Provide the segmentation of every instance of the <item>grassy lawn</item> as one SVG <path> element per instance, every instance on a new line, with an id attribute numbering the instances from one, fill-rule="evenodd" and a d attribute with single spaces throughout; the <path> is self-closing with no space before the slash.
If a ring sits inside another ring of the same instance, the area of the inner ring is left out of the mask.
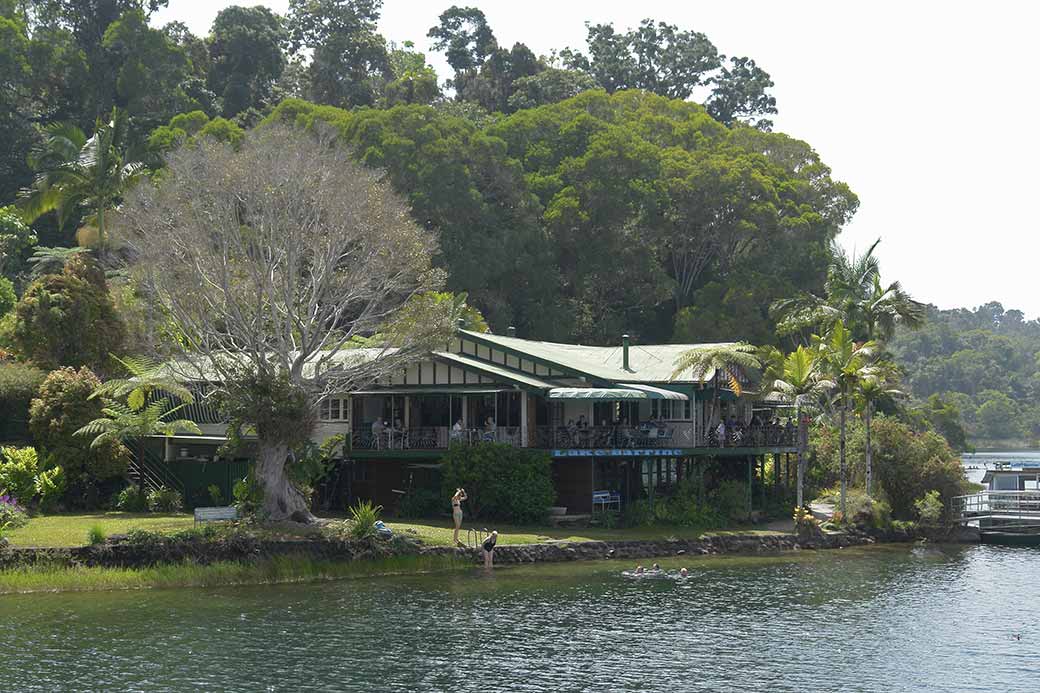
<path id="1" fill-rule="evenodd" d="M 499 544 L 526 544 L 552 542 L 568 542 L 606 540 L 616 541 L 633 540 L 692 539 L 708 534 L 723 534 L 732 533 L 770 535 L 778 532 L 752 527 L 737 527 L 727 530 L 706 532 L 697 528 L 665 527 L 652 527 L 607 529 L 597 527 L 577 528 L 527 527 L 493 524 L 488 524 L 487 528 L 499 531 Z M 453 526 L 447 521 L 432 520 L 413 522 L 388 519 L 387 524 L 396 532 L 418 537 L 428 544 L 446 546 L 452 543 Z M 463 542 L 467 541 L 466 531 L 470 525 L 464 525 L 459 537 Z"/>
<path id="2" fill-rule="evenodd" d="M 86 544 L 88 529 L 99 524 L 106 535 L 123 534 L 134 528 L 156 532 L 173 532 L 193 527 L 193 516 L 189 514 L 139 514 L 115 512 L 80 513 L 33 517 L 25 527 L 9 531 L 8 538 L 13 546 L 59 547 L 80 546 Z M 609 540 L 616 541 L 631 540 L 694 539 L 706 533 L 701 528 L 652 527 L 607 529 L 598 527 L 576 528 L 558 528 L 546 526 L 523 527 L 508 525 L 481 523 L 477 525 L 466 524 L 460 535 L 461 541 L 467 542 L 466 528 L 473 527 L 499 530 L 499 542 L 504 545 L 555 542 Z M 452 543 L 452 526 L 449 520 L 399 521 L 388 517 L 387 522 L 396 532 L 422 539 L 427 545 L 448 546 Z M 722 534 L 730 533 L 775 534 L 759 525 L 712 531 L 707 533 Z M 274 527 L 271 531 L 280 535 L 299 536 L 311 534 L 318 530 L 296 526 L 289 528 Z"/>
<path id="3" fill-rule="evenodd" d="M 190 528 L 193 524 L 193 516 L 189 514 L 140 514 L 116 512 L 97 512 L 93 513 L 52 515 L 34 517 L 23 527 L 9 531 L 8 538 L 13 546 L 60 547 L 86 545 L 88 529 L 98 524 L 107 535 L 127 533 L 131 528 L 160 532 L 170 532 Z"/>

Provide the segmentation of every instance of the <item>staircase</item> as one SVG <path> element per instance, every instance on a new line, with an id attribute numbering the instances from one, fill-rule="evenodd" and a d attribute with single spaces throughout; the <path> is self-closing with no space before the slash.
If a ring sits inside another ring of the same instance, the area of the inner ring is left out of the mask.
<path id="1" fill-rule="evenodd" d="M 154 453 L 149 451 L 142 445 L 134 445 L 132 457 L 128 469 L 128 478 L 144 490 L 162 487 L 177 490 L 184 498 L 185 488 L 183 482 L 172 473 L 162 459 Z"/>

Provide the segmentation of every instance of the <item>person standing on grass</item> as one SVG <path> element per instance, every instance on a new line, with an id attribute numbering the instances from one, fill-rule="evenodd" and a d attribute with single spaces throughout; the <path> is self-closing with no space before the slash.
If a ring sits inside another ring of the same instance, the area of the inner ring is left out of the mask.
<path id="1" fill-rule="evenodd" d="M 461 545 L 459 538 L 459 534 L 461 527 L 463 515 L 461 506 L 461 502 L 467 500 L 466 492 L 463 488 L 459 487 L 456 491 L 451 500 L 452 504 L 452 512 L 454 524 L 454 533 L 453 540 L 456 545 Z"/>
<path id="2" fill-rule="evenodd" d="M 482 548 L 484 559 L 484 567 L 487 569 L 493 569 L 493 555 L 495 547 L 497 543 L 498 533 L 497 531 L 492 531 L 491 534 L 486 537 L 482 544 Z"/>

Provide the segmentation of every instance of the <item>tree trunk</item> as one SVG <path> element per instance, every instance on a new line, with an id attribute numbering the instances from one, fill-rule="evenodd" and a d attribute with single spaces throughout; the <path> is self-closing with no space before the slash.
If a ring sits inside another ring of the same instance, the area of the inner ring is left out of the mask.
<path id="1" fill-rule="evenodd" d="M 840 443 L 839 447 L 840 453 L 840 510 L 844 520 L 846 511 L 846 403 L 843 397 L 840 413 Z"/>
<path id="2" fill-rule="evenodd" d="M 309 511 L 307 500 L 300 491 L 291 484 L 285 472 L 285 465 L 290 450 L 285 444 L 270 441 L 258 440 L 256 468 L 256 478 L 264 492 L 263 509 L 266 521 L 274 522 L 288 520 L 306 523 L 311 523 L 316 519 Z"/>
<path id="3" fill-rule="evenodd" d="M 804 451 L 803 438 L 801 432 L 801 426 L 800 405 L 796 404 L 797 438 L 797 506 L 802 508 L 803 504 L 804 468 Z"/>
<path id="4" fill-rule="evenodd" d="M 870 497 L 872 489 L 872 443 L 871 439 L 872 403 L 868 402 L 865 408 L 865 484 L 867 497 Z"/>

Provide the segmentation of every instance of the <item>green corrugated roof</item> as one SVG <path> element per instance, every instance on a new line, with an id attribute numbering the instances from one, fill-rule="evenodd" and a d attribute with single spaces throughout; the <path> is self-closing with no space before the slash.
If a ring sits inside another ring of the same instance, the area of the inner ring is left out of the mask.
<path id="1" fill-rule="evenodd" d="M 623 369 L 623 350 L 621 345 L 607 347 L 557 343 L 523 339 L 461 330 L 461 334 L 467 338 L 483 341 L 604 380 L 615 382 L 670 383 L 676 359 L 684 352 L 697 347 L 709 346 L 704 344 L 630 345 L 629 350 L 629 370 Z M 673 382 L 678 384 L 701 383 L 711 379 L 713 372 L 700 377 L 685 374 Z"/>

